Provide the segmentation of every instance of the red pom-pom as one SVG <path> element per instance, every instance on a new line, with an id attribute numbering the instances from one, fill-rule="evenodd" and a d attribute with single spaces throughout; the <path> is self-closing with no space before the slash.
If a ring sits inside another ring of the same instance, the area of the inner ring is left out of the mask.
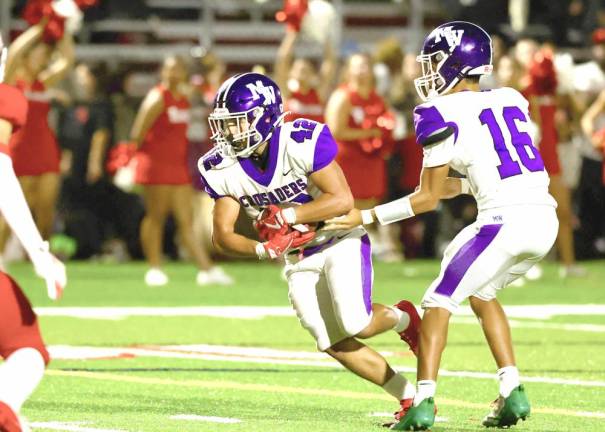
<path id="1" fill-rule="evenodd" d="M 540 96 L 549 95 L 555 95 L 558 83 L 557 80 L 556 72 L 552 58 L 552 53 L 549 51 L 541 50 L 536 53 L 529 67 L 530 86 L 532 93 Z"/>
<path id="2" fill-rule="evenodd" d="M 308 9 L 308 0 L 284 0 L 283 10 L 277 12 L 275 15 L 276 20 L 281 23 L 285 23 L 288 29 L 292 31 L 299 32 L 301 27 L 302 20 Z"/>
<path id="3" fill-rule="evenodd" d="M 49 19 L 44 28 L 42 39 L 46 43 L 53 43 L 59 40 L 63 37 L 65 25 L 65 18 L 57 14 L 54 10 L 51 4 L 53 0 L 29 0 L 24 9 L 22 15 L 23 18 L 28 24 L 33 25 L 37 24 L 44 18 Z"/>
<path id="4" fill-rule="evenodd" d="M 41 21 L 43 17 L 50 15 L 52 11 L 51 0 L 29 0 L 24 8 L 22 13 L 22 17 L 28 24 L 33 25 L 37 24 Z"/>
<path id="5" fill-rule="evenodd" d="M 120 167 L 122 168 L 127 166 L 133 158 L 137 150 L 137 146 L 135 142 L 123 141 L 118 143 L 109 151 L 106 163 L 106 170 L 110 175 L 114 175 Z"/>

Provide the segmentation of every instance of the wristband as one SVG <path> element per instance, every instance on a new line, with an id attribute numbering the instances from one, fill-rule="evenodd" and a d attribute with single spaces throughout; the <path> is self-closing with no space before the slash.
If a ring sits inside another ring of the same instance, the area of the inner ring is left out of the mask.
<path id="1" fill-rule="evenodd" d="M 372 214 L 372 210 L 371 209 L 369 210 L 361 210 L 361 214 L 362 222 L 363 225 L 366 225 L 374 223 L 374 218 Z"/>
<path id="2" fill-rule="evenodd" d="M 471 188 L 470 183 L 467 178 L 460 178 L 461 194 L 471 194 L 472 196 L 472 192 Z"/>
<path id="3" fill-rule="evenodd" d="M 266 248 L 265 250 L 264 244 L 259 242 L 256 246 L 255 249 L 256 254 L 259 260 L 267 259 L 268 258 L 268 254 Z"/>
<path id="4" fill-rule="evenodd" d="M 282 209 L 281 212 L 280 212 L 284 222 L 289 225 L 292 225 L 296 223 L 296 214 L 295 209 L 294 207 L 290 207 L 288 208 Z"/>
<path id="5" fill-rule="evenodd" d="M 381 205 L 375 207 L 374 212 L 381 225 L 385 225 L 412 217 L 415 215 L 411 205 L 410 197 L 406 196 L 397 200 Z"/>

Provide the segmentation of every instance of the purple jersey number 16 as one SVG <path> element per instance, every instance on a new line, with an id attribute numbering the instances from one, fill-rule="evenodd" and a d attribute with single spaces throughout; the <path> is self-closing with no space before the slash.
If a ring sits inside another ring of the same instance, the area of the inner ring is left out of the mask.
<path id="1" fill-rule="evenodd" d="M 511 138 L 511 142 L 515 149 L 523 166 L 531 172 L 544 171 L 544 164 L 539 152 L 533 144 L 529 133 L 518 131 L 516 121 L 527 122 L 527 117 L 518 106 L 504 107 L 502 115 L 509 131 Z M 494 143 L 494 147 L 501 162 L 501 164 L 497 167 L 501 178 L 504 179 L 521 174 L 522 170 L 518 162 L 513 160 L 505 143 L 505 139 L 493 112 L 491 108 L 483 110 L 479 116 L 482 124 L 488 127 Z"/>

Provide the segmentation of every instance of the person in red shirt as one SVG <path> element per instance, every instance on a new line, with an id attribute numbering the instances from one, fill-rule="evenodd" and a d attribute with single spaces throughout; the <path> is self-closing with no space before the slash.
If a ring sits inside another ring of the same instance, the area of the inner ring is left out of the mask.
<path id="1" fill-rule="evenodd" d="M 319 74 L 310 59 L 300 58 L 294 59 L 294 49 L 299 33 L 292 28 L 288 28 L 277 53 L 274 68 L 274 79 L 282 91 L 282 96 L 285 101 L 284 111 L 289 112 L 286 117 L 287 122 L 301 117 L 324 123 L 324 107 L 335 77 L 337 63 L 334 49 L 331 41 L 328 37 L 324 43 L 323 58 Z"/>
<path id="2" fill-rule="evenodd" d="M 386 160 L 392 149 L 391 133 L 393 122 L 383 99 L 375 90 L 371 59 L 367 55 L 358 53 L 350 57 L 344 82 L 331 96 L 326 109 L 326 121 L 339 147 L 337 160 L 342 168 L 353 193 L 356 207 L 366 209 L 377 205 L 383 198 L 386 192 Z"/>
<path id="3" fill-rule="evenodd" d="M 557 200 L 557 213 L 559 221 L 559 228 L 557 240 L 557 248 L 562 266 L 559 274 L 564 277 L 571 276 L 583 276 L 586 272 L 584 268 L 577 265 L 575 255 L 573 229 L 573 216 L 570 192 L 562 177 L 562 171 L 558 151 L 559 137 L 557 121 L 557 114 L 563 102 L 563 96 L 557 94 L 558 82 L 553 60 L 553 54 L 550 49 L 542 48 L 534 53 L 526 67 L 525 88 L 521 91 L 530 103 L 530 116 L 537 124 L 541 133 L 538 147 L 546 169 L 550 177 L 549 193 Z"/>
<path id="4" fill-rule="evenodd" d="M 41 336 L 36 315 L 27 298 L 17 283 L 6 273 L 0 271 L 0 358 L 4 361 L 0 366 L 0 432 L 20 432 L 27 429 L 25 422 L 19 415 L 20 408 L 40 382 L 50 358 Z M 26 250 L 37 274 L 45 279 L 49 296 L 53 299 L 58 299 L 67 283 L 64 265 L 49 252 L 48 243 L 44 241 L 35 224 L 13 168 L 8 146 L 13 129 L 22 129 L 27 123 L 27 101 L 21 91 L 12 86 L 0 83 L 0 177 L 2 184 L 0 188 L 0 211 Z"/>
<path id="5" fill-rule="evenodd" d="M 135 182 L 143 186 L 146 214 L 141 225 L 141 238 L 143 251 L 150 265 L 149 269 L 145 276 L 145 282 L 151 286 L 160 286 L 168 283 L 168 276 L 161 270 L 163 233 L 166 220 L 170 213 L 174 216 L 182 242 L 199 268 L 196 280 L 199 285 L 214 283 L 228 284 L 232 283 L 232 279 L 224 273 L 220 267 L 214 266 L 209 256 L 193 239 L 192 202 L 193 192 L 187 161 L 188 145 L 187 132 L 190 105 L 184 90 L 187 78 L 187 68 L 183 58 L 172 56 L 165 59 L 161 71 L 161 83 L 149 91 L 143 102 L 135 119 L 130 138 L 140 146 L 135 156 Z"/>
<path id="6" fill-rule="evenodd" d="M 24 127 L 13 134 L 8 144 L 15 171 L 43 238 L 48 239 L 52 232 L 60 181 L 59 173 L 60 151 L 56 138 L 48 123 L 48 116 L 54 96 L 53 89 L 66 75 L 72 68 L 74 61 L 74 52 L 72 36 L 66 31 L 63 38 L 54 45 L 45 44 L 42 40 L 44 21 L 31 27 L 19 36 L 10 46 L 6 66 L 5 83 L 14 85 L 23 91 L 30 105 Z"/>

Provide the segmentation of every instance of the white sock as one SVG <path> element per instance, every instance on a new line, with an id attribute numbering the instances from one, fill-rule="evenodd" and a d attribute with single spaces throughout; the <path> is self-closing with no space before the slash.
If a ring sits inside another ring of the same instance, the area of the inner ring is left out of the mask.
<path id="1" fill-rule="evenodd" d="M 436 392 L 436 382 L 431 380 L 421 380 L 417 382 L 417 389 L 416 394 L 414 398 L 414 406 L 418 406 L 422 401 L 430 397 L 434 397 Z"/>
<path id="2" fill-rule="evenodd" d="M 391 309 L 395 314 L 397 317 L 398 321 L 394 328 L 395 332 L 399 333 L 403 331 L 408 327 L 410 322 L 410 318 L 408 314 L 395 307 L 391 307 Z"/>
<path id="3" fill-rule="evenodd" d="M 403 376 L 397 373 L 387 381 L 382 387 L 385 391 L 394 397 L 399 401 L 405 399 L 413 398 L 416 392 L 414 386 Z"/>
<path id="4" fill-rule="evenodd" d="M 22 348 L 11 354 L 0 367 L 0 400 L 9 405 L 15 413 L 19 412 L 23 403 L 33 392 L 40 382 L 44 374 L 45 367 L 44 360 L 41 354 L 38 350 L 31 348 Z"/>
<path id="5" fill-rule="evenodd" d="M 509 396 L 512 391 L 513 390 L 520 385 L 519 371 L 516 366 L 508 366 L 497 370 L 497 375 L 499 380 L 500 386 L 499 391 L 501 396 L 505 398 Z"/>

